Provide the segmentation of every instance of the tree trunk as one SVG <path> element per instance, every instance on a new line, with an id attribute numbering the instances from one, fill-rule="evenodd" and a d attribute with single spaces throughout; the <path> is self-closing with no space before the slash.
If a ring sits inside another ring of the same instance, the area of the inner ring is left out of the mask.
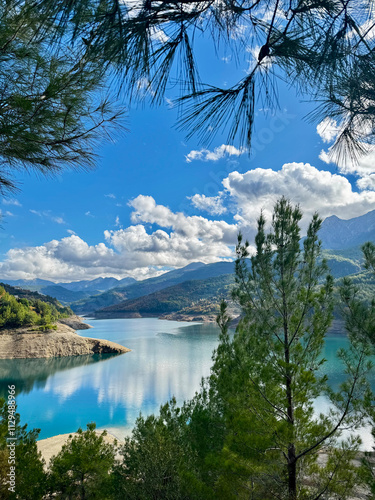
<path id="1" fill-rule="evenodd" d="M 288 449 L 288 500 L 297 500 L 297 484 L 296 463 L 295 456 L 296 456 L 294 444 L 291 444 Z"/>

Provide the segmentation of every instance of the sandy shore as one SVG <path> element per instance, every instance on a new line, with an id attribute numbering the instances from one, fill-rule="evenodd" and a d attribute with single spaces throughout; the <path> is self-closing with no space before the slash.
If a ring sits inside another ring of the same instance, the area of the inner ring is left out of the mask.
<path id="1" fill-rule="evenodd" d="M 62 434 L 41 440 L 37 441 L 37 446 L 43 457 L 46 462 L 46 467 L 48 467 L 50 460 L 52 456 L 56 455 L 61 451 L 62 447 L 67 441 L 70 435 L 74 436 L 78 433 L 72 433 L 68 434 Z M 105 442 L 112 444 L 120 444 L 120 441 L 112 434 L 108 433 L 104 438 Z M 95 431 L 98 435 L 102 434 L 103 430 L 97 430 Z M 115 458 L 120 458 L 119 454 Z"/>

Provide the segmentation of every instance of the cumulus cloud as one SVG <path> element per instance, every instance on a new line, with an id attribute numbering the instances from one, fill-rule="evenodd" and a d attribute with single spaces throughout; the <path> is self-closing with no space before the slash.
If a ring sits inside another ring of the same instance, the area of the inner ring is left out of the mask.
<path id="1" fill-rule="evenodd" d="M 195 150 L 190 151 L 186 157 L 186 162 L 190 163 L 191 162 L 196 160 L 205 161 L 217 161 L 225 157 L 230 156 L 239 156 L 245 153 L 247 149 L 243 148 L 237 149 L 235 146 L 222 144 L 221 146 L 217 147 L 212 151 L 207 149 Z"/>
<path id="2" fill-rule="evenodd" d="M 315 210 L 323 218 L 333 215 L 346 219 L 361 215 L 375 208 L 375 175 L 371 174 L 359 180 L 358 185 L 363 191 L 355 192 L 350 183 L 344 176 L 320 170 L 308 164 L 298 163 L 287 163 L 278 171 L 259 168 L 242 173 L 236 171 L 229 173 L 223 181 L 224 192 L 219 191 L 217 196 L 207 197 L 198 194 L 190 198 L 194 206 L 218 215 L 223 208 L 222 201 L 224 195 L 234 216 L 233 224 L 223 220 L 210 220 L 201 216 L 188 216 L 157 203 L 152 196 L 139 195 L 128 203 L 132 210 L 130 226 L 123 228 L 119 226 L 112 230 L 104 230 L 104 240 L 95 245 L 90 245 L 69 229 L 70 236 L 57 240 L 52 240 L 38 247 L 16 248 L 10 250 L 0 265 L 0 275 L 3 279 L 39 277 L 52 280 L 91 279 L 99 276 L 134 277 L 138 279 L 157 275 L 171 268 L 184 266 L 195 261 L 207 263 L 231 259 L 239 230 L 252 241 L 256 231 L 256 221 L 262 209 L 269 221 L 275 203 L 283 194 L 295 204 L 300 204 L 304 217 L 302 225 L 305 230 Z"/>
<path id="3" fill-rule="evenodd" d="M 362 190 L 370 190 L 375 191 L 375 174 L 373 174 L 363 177 L 357 181 L 357 186 Z"/>
<path id="4" fill-rule="evenodd" d="M 318 157 L 327 164 L 336 164 L 340 172 L 344 174 L 352 174 L 357 176 L 362 177 L 370 175 L 375 172 L 375 149 L 370 150 L 368 153 L 362 155 L 356 160 L 348 157 L 332 158 L 330 154 L 330 148 L 328 151 L 322 150 Z"/>
<path id="5" fill-rule="evenodd" d="M 181 213 L 175 213 L 163 205 L 158 205 L 151 196 L 139 196 L 130 202 L 134 210 L 132 216 L 133 225 L 124 229 L 108 230 L 104 232 L 105 242 L 101 242 L 96 245 L 89 245 L 82 239 L 72 232 L 70 236 L 57 240 L 53 240 L 37 247 L 17 248 L 9 251 L 4 262 L 0 263 L 0 275 L 3 279 L 22 278 L 28 279 L 36 277 L 55 280 L 78 279 L 89 279 L 101 276 L 105 276 L 145 278 L 160 274 L 165 268 L 182 267 L 194 261 L 209 263 L 227 259 L 232 257 L 238 229 L 237 224 L 230 225 L 224 221 L 212 221 L 196 216 L 188 217 Z M 157 224 L 162 228 L 149 233 L 143 223 Z"/>
<path id="6" fill-rule="evenodd" d="M 220 215 L 227 212 L 227 208 L 223 206 L 222 192 L 218 194 L 220 195 L 213 197 L 209 197 L 202 194 L 197 194 L 191 197 L 188 197 L 191 201 L 194 207 L 198 208 L 200 210 L 205 211 L 212 215 Z"/>
<path id="7" fill-rule="evenodd" d="M 303 227 L 305 228 L 313 213 L 317 210 L 322 218 L 334 215 L 346 219 L 361 215 L 375 208 L 375 192 L 370 191 L 354 192 L 349 181 L 343 176 L 325 171 L 321 171 L 308 164 L 298 163 L 290 163 L 284 165 L 280 171 L 258 168 L 244 173 L 232 172 L 222 183 L 238 206 L 238 211 L 236 218 L 242 226 L 248 230 L 250 238 L 255 234 L 256 221 L 261 209 L 270 220 L 273 207 L 278 198 L 283 195 L 287 197 L 294 203 L 299 203 L 304 213 Z"/>
<path id="8" fill-rule="evenodd" d="M 232 225 L 224 221 L 212 221 L 200 216 L 186 216 L 181 212 L 172 212 L 169 208 L 162 205 L 157 205 L 154 199 L 150 196 L 139 195 L 128 204 L 135 209 L 131 216 L 132 223 L 137 223 L 142 222 L 156 224 L 162 227 L 173 229 L 175 233 L 183 237 L 200 239 L 207 242 L 216 240 L 220 240 L 225 244 L 234 244 L 238 228 L 236 224 Z"/>
<path id="9" fill-rule="evenodd" d="M 350 174 L 355 175 L 360 177 L 367 176 L 375 172 L 375 147 L 367 143 L 363 142 L 360 144 L 365 152 L 357 158 L 352 157 L 348 154 L 336 154 L 332 145 L 326 150 L 321 150 L 319 157 L 325 164 L 335 164 L 338 168 L 340 173 L 345 175 Z M 336 140 L 342 129 L 342 125 L 338 124 L 337 121 L 327 116 L 324 120 L 317 125 L 317 132 L 321 138 L 326 143 L 330 143 Z M 373 132 L 371 124 L 359 122 L 356 127 L 358 133 L 363 137 Z"/>

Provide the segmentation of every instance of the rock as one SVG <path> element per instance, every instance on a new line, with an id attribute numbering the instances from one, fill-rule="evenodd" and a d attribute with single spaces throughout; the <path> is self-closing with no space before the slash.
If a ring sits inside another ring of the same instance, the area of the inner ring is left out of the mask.
<path id="1" fill-rule="evenodd" d="M 76 315 L 74 315 L 67 318 L 60 319 L 59 322 L 68 326 L 75 330 L 83 330 L 92 328 L 92 326 L 84 322 L 82 318 Z"/>
<path id="2" fill-rule="evenodd" d="M 19 328 L 11 330 L 2 330 L 0 337 L 0 359 L 47 358 L 52 357 L 71 356 L 106 353 L 115 353 L 119 354 L 129 352 L 128 348 L 110 341 L 90 338 L 80 336 L 70 327 L 61 323 L 57 323 L 57 330 L 53 330 L 48 332 L 38 332 L 32 331 L 32 327 L 26 328 Z"/>

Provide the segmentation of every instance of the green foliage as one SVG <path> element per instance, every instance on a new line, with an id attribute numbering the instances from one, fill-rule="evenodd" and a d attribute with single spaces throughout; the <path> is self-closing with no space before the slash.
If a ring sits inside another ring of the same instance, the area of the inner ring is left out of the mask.
<path id="1" fill-rule="evenodd" d="M 340 440 L 342 428 L 355 429 L 363 417 L 363 403 L 371 398 L 365 376 L 372 365 L 365 359 L 369 352 L 368 341 L 350 333 L 351 347 L 339 353 L 346 369 L 347 378 L 336 394 L 329 388 L 326 376 L 322 375 L 324 338 L 331 321 L 334 303 L 333 278 L 328 274 L 326 262 L 320 259 L 320 245 L 318 234 L 321 222 L 316 214 L 313 218 L 302 250 L 300 246 L 299 223 L 302 213 L 282 198 L 275 206 L 271 231 L 266 235 L 263 215 L 259 218 L 256 240 L 257 251 L 249 266 L 247 247 L 239 236 L 233 297 L 241 305 L 242 317 L 234 337 L 227 332 L 230 319 L 226 303 L 222 301 L 217 321 L 221 330 L 219 346 L 213 356 L 214 363 L 211 375 L 194 397 L 178 409 L 173 400 L 161 408 L 159 417 L 139 418 L 131 438 L 127 438 L 122 453 L 125 461 L 115 470 L 115 483 L 118 487 L 119 498 L 251 499 L 255 500 L 329 498 L 347 498 L 359 480 L 358 471 L 352 462 L 358 451 L 359 439 L 355 437 Z M 314 415 L 313 402 L 321 393 L 330 398 L 331 410 L 326 414 Z M 323 451 L 327 454 L 324 463 L 317 461 Z"/>
<path id="2" fill-rule="evenodd" d="M 40 454 L 37 449 L 36 440 L 39 433 L 38 429 L 27 431 L 27 425 L 20 426 L 20 416 L 16 411 L 14 415 L 15 421 L 15 435 L 17 439 L 14 453 L 15 455 L 15 462 L 12 461 L 13 457 L 8 446 L 12 441 L 6 440 L 9 438 L 8 425 L 9 406 L 4 399 L 0 399 L 0 497 L 3 499 L 40 500 L 46 492 L 46 475 L 44 471 L 44 462 Z M 16 495 L 9 491 L 9 485 L 7 482 L 11 464 L 15 467 L 16 473 Z"/>
<path id="3" fill-rule="evenodd" d="M 30 290 L 12 286 L 4 283 L 0 283 L 0 285 L 6 292 L 10 294 L 18 297 L 23 304 L 27 305 L 25 300 L 29 302 L 29 305 L 34 302 L 38 300 L 45 302 L 50 305 L 55 307 L 59 313 L 60 317 L 67 317 L 72 316 L 73 312 L 70 308 L 66 306 L 62 306 L 60 302 L 55 298 L 48 295 L 42 294 L 36 291 L 32 291 Z"/>
<path id="4" fill-rule="evenodd" d="M 375 272 L 375 245 L 371 242 L 367 242 L 362 246 L 362 250 L 364 255 L 365 261 L 365 268 L 371 270 L 374 274 Z"/>
<path id="5" fill-rule="evenodd" d="M 56 19 L 43 20 L 34 7 L 28 2 L 0 0 L 0 145 L 2 169 L 0 177 L 0 191 L 15 188 L 12 178 L 13 169 L 34 169 L 43 174 L 51 174 L 66 166 L 86 168 L 92 166 L 94 157 L 92 148 L 118 120 L 123 111 L 113 111 L 107 97 L 101 100 L 100 93 L 104 87 L 105 75 L 101 61 L 88 60 L 82 47 L 64 46 L 57 47 L 53 42 L 63 35 L 59 30 Z"/>
<path id="6" fill-rule="evenodd" d="M 15 328 L 23 326 L 38 325 L 38 329 L 42 331 L 56 328 L 53 324 L 57 319 L 68 315 L 68 308 L 64 308 L 60 306 L 60 310 L 52 303 L 48 303 L 38 299 L 28 299 L 16 297 L 6 292 L 4 288 L 0 286 L 0 328 Z"/>
<path id="7" fill-rule="evenodd" d="M 343 304 L 345 308 L 344 312 L 347 330 L 352 338 L 356 341 L 369 341 L 374 354 L 375 350 L 375 299 L 372 288 L 369 294 L 363 297 L 362 288 L 354 279 L 344 278 L 340 288 L 340 292 Z M 374 451 L 365 453 L 360 470 L 361 478 L 368 487 L 369 491 L 368 499 L 373 498 L 375 493 Z M 375 245 L 371 242 L 367 242 L 362 247 L 365 263 L 365 267 L 368 271 L 367 276 L 374 280 L 375 266 Z M 368 413 L 368 417 L 372 426 L 372 434 L 375 438 L 375 430 L 374 393 L 368 393 L 365 400 Z"/>
<path id="8" fill-rule="evenodd" d="M 114 466 L 115 450 L 114 445 L 105 442 L 106 431 L 103 431 L 99 436 L 95 431 L 96 426 L 93 422 L 87 425 L 87 430 L 78 429 L 76 436 L 69 436 L 68 440 L 63 446 L 60 452 L 51 459 L 49 470 L 49 487 L 51 494 L 57 494 L 58 498 L 65 499 L 76 498 L 87 499 L 85 498 L 104 500 L 110 498 L 109 490 L 110 486 L 110 472 Z"/>
<path id="9" fill-rule="evenodd" d="M 189 459 L 189 455 L 185 455 L 180 438 L 184 428 L 183 422 L 179 420 L 179 411 L 173 403 L 170 405 L 166 405 L 161 408 L 160 417 L 151 416 L 144 419 L 141 415 L 138 419 L 131 438 L 126 438 L 125 443 L 121 450 L 123 462 L 117 466 L 113 475 L 115 498 L 121 499 L 125 498 L 129 499 L 148 500 L 152 491 L 152 498 L 175 499 L 175 500 L 188 498 L 183 492 L 183 487 L 179 473 L 181 469 Z"/>
<path id="10" fill-rule="evenodd" d="M 365 342 L 353 342 L 349 351 L 340 353 L 349 376 L 337 395 L 328 388 L 327 378 L 319 373 L 325 361 L 322 356 L 325 335 L 332 319 L 333 303 L 333 279 L 327 272 L 326 262 L 319 260 L 320 244 L 317 236 L 321 222 L 317 215 L 312 218 L 302 252 L 299 243 L 299 224 L 302 214 L 297 207 L 293 208 L 287 200 L 282 199 L 275 205 L 271 232 L 266 234 L 264 216 L 259 217 L 256 240 L 256 255 L 251 258 L 251 269 L 247 265 L 247 241 L 244 245 L 240 234 L 237 248 L 236 285 L 232 296 L 241 304 L 243 315 L 232 342 L 225 336 L 216 355 L 211 382 L 217 397 L 222 399 L 227 428 L 227 434 L 221 457 L 224 470 L 217 484 L 220 491 L 226 491 L 227 498 L 244 497 L 250 490 L 253 498 L 317 498 L 320 492 L 336 494 L 344 487 L 348 492 L 355 483 L 346 457 L 355 452 L 359 443 L 355 440 L 346 442 L 341 453 L 336 456 L 336 451 L 329 452 L 329 460 L 325 467 L 317 464 L 317 452 L 327 445 L 340 449 L 337 439 L 343 427 L 356 427 L 359 407 L 367 387 L 364 377 L 368 368 L 365 361 L 368 350 Z M 313 410 L 313 400 L 323 393 L 330 397 L 332 406 L 331 414 L 315 416 Z M 304 484 L 305 476 L 315 478 L 308 489 Z M 344 462 L 344 468 L 331 465 Z"/>
<path id="11" fill-rule="evenodd" d="M 366 142 L 373 140 L 374 120 L 374 43 L 370 30 L 365 28 L 373 22 L 372 0 L 326 0 L 317 2 L 309 0 L 256 0 L 212 2 L 202 1 L 125 3 L 118 0 L 60 1 L 44 0 L 31 6 L 47 24 L 50 19 L 58 19 L 63 41 L 68 39 L 76 46 L 84 46 L 90 59 L 99 61 L 117 74 L 123 89 L 131 99 L 149 97 L 153 103 L 160 104 L 167 88 L 174 88 L 183 110 L 179 124 L 191 134 L 198 133 L 204 142 L 208 142 L 216 133 L 226 131 L 230 143 L 237 139 L 241 146 L 250 146 L 258 99 L 269 108 L 277 109 L 277 76 L 294 85 L 298 91 L 316 100 L 319 106 L 310 118 L 320 120 L 328 116 L 339 121 L 342 127 L 336 141 L 336 153 L 353 155 L 366 149 Z M 197 55 L 202 46 L 198 41 L 201 36 L 210 37 L 218 58 L 222 51 L 248 70 L 239 81 L 231 82 L 230 87 L 222 88 L 213 80 L 204 83 L 200 80 Z M 248 52 L 255 54 L 249 65 Z"/>

